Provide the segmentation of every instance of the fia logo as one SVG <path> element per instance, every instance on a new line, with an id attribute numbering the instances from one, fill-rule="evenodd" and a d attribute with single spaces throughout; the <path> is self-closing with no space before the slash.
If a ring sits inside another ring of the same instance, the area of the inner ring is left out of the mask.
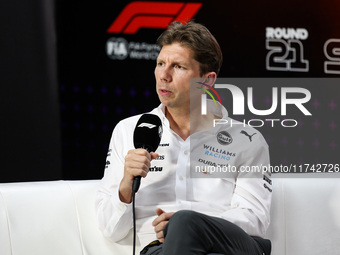
<path id="1" fill-rule="evenodd" d="M 109 58 L 110 57 L 112 59 L 122 60 L 126 58 L 128 55 L 129 54 L 128 49 L 128 42 L 123 38 L 117 38 L 113 37 L 109 39 L 106 44 L 106 52 Z"/>

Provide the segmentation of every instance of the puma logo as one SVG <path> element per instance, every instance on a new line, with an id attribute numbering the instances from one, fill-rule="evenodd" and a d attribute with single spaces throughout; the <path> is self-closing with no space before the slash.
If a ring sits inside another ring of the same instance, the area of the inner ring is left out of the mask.
<path id="1" fill-rule="evenodd" d="M 251 135 L 250 135 L 245 131 L 243 130 L 239 133 L 246 135 L 249 139 L 251 143 L 252 141 L 252 137 L 256 134 L 258 133 L 255 133 Z"/>

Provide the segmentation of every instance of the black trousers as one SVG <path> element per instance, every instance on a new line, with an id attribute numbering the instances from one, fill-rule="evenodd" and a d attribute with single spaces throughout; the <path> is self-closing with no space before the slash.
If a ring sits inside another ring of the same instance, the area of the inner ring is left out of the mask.
<path id="1" fill-rule="evenodd" d="M 153 255 L 205 255 L 210 254 L 239 255 L 269 255 L 271 251 L 271 244 L 269 240 L 250 236 L 238 226 L 226 220 L 220 218 L 208 216 L 194 211 L 184 210 L 175 213 L 170 219 L 164 230 L 165 239 L 164 243 L 155 242 L 151 245 L 145 247 L 140 254 Z"/>

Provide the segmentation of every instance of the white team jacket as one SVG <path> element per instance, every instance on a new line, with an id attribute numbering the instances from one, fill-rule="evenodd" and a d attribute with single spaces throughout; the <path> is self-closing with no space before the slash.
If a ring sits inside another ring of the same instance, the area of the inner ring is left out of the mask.
<path id="1" fill-rule="evenodd" d="M 151 113 L 159 116 L 162 121 L 163 133 L 160 145 L 157 150 L 159 157 L 151 162 L 150 170 L 146 178 L 142 178 L 140 188 L 136 196 L 136 203 L 137 231 L 142 247 L 156 239 L 155 233 L 151 223 L 157 215 L 155 211 L 158 207 L 168 212 L 188 209 L 223 218 L 234 223 L 251 235 L 263 237 L 268 227 L 270 219 L 271 190 L 272 188 L 270 174 L 255 170 L 269 165 L 269 155 L 268 146 L 263 137 L 258 131 L 241 123 L 233 125 L 217 125 L 212 130 L 197 133 L 184 140 L 172 131 L 160 105 L 159 107 L 154 109 Z M 96 207 L 99 226 L 104 235 L 113 241 L 118 241 L 125 237 L 132 227 L 132 205 L 123 203 L 119 199 L 118 191 L 119 185 L 124 173 L 124 158 L 129 150 L 134 149 L 133 140 L 133 133 L 137 122 L 141 115 L 137 115 L 126 119 L 118 123 L 113 132 L 109 148 L 104 176 L 97 198 Z M 223 109 L 221 118 L 231 120 L 227 116 L 227 111 Z"/>

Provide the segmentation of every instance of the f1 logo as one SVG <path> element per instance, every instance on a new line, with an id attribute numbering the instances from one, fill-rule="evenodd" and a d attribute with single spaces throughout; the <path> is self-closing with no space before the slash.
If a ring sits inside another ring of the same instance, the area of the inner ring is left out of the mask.
<path id="1" fill-rule="evenodd" d="M 203 3 L 194 3 L 172 2 L 149 2 L 135 1 L 127 5 L 116 19 L 107 30 L 107 33 L 115 33 L 134 34 L 141 28 L 155 28 L 164 29 L 173 21 L 187 21 L 191 19 L 197 12 L 201 7 Z"/>
<path id="2" fill-rule="evenodd" d="M 138 127 L 146 127 L 150 129 L 154 128 L 155 127 L 157 126 L 150 123 L 143 123 L 145 122 L 141 123 Z"/>

